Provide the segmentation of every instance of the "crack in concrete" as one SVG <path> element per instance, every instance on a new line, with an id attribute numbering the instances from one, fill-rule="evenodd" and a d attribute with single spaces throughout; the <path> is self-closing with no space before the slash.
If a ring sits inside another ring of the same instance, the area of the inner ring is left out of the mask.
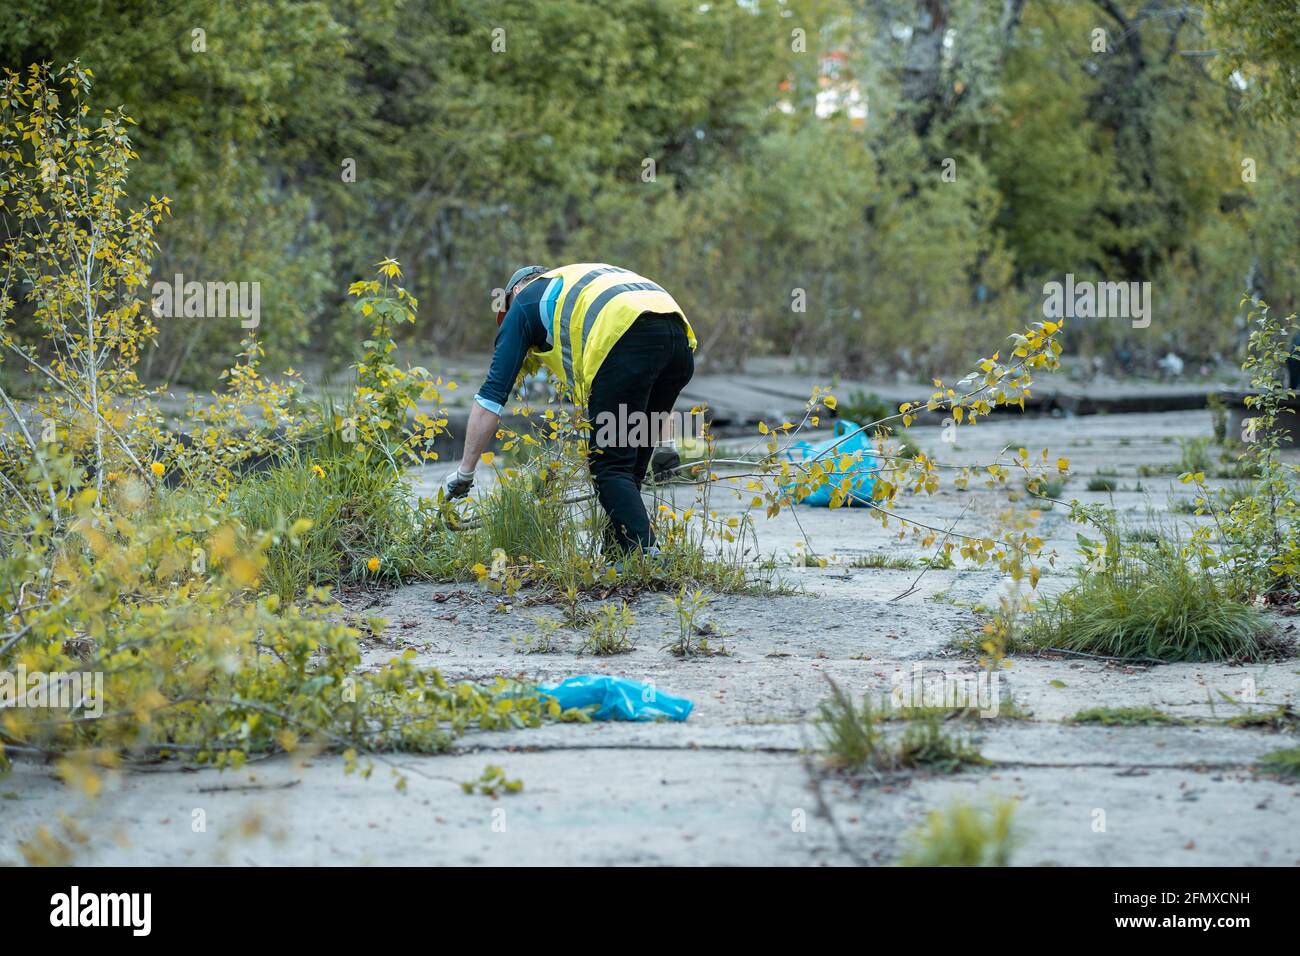
<path id="1" fill-rule="evenodd" d="M 520 754 L 593 751 L 621 751 L 722 752 L 803 755 L 811 752 L 805 748 L 774 745 L 768 746 L 752 746 L 719 744 L 681 745 L 631 745 L 615 743 L 605 744 L 587 744 L 539 745 L 526 746 L 454 748 L 448 752 L 459 756 L 480 753 L 516 753 Z M 1004 761 L 988 758 L 988 762 L 968 769 L 1064 769 L 1179 770 L 1249 770 L 1255 763 L 1223 762 L 1135 763 L 1092 761 L 1060 762 Z"/>

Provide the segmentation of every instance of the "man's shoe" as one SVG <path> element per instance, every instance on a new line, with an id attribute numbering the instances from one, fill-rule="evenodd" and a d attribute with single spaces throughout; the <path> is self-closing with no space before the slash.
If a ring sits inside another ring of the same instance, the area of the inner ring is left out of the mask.
<path id="1" fill-rule="evenodd" d="M 661 571 L 667 567 L 667 559 L 656 545 L 642 550 L 642 564 L 653 572 Z M 613 565 L 616 574 L 622 576 L 625 572 L 627 559 L 616 561 Z"/>

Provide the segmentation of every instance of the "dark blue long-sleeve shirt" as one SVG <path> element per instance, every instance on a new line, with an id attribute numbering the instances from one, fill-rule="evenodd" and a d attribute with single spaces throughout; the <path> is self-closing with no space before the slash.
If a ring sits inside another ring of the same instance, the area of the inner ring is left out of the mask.
<path id="1" fill-rule="evenodd" d="M 514 298 L 496 336 L 493 356 L 486 379 L 474 398 L 477 403 L 498 415 L 502 413 L 503 406 L 509 396 L 530 349 L 546 351 L 551 347 L 549 327 L 541 314 L 540 301 L 551 282 L 560 280 L 535 280 L 523 288 Z"/>

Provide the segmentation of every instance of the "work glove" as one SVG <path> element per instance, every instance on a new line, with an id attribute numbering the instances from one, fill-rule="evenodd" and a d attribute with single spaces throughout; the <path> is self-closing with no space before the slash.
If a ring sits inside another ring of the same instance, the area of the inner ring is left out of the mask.
<path id="1" fill-rule="evenodd" d="M 473 485 L 474 477 L 472 472 L 467 474 L 462 472 L 458 468 L 449 474 L 443 483 L 443 489 L 446 500 L 453 500 L 467 496 Z"/>
<path id="2" fill-rule="evenodd" d="M 675 469 L 681 465 L 679 454 L 673 448 L 666 446 L 660 446 L 655 449 L 651 461 L 651 470 L 653 479 L 656 484 L 665 483 L 675 476 Z"/>

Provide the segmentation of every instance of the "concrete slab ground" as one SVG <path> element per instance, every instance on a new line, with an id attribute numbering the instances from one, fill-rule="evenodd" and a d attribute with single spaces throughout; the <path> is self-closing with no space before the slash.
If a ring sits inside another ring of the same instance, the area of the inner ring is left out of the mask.
<path id="1" fill-rule="evenodd" d="M 6 832 L 17 837 L 56 809 L 68 812 L 97 837 L 84 848 L 82 862 L 134 865 L 201 864 L 439 865 L 650 864 L 800 865 L 895 862 L 911 830 L 933 809 L 960 800 L 978 805 L 997 795 L 1019 801 L 1016 819 L 1023 837 L 1012 861 L 1026 865 L 1294 865 L 1300 862 L 1300 800 L 1295 787 L 1253 778 L 1246 765 L 1276 742 L 1257 731 L 1207 732 L 1138 728 L 1121 731 L 1027 726 L 986 732 L 985 752 L 996 765 L 951 776 L 916 774 L 882 786 L 832 778 L 821 784 L 830 819 L 819 815 L 804 757 L 791 749 L 759 749 L 765 742 L 798 747 L 798 737 L 782 726 L 741 746 L 702 746 L 685 727 L 555 727 L 535 732 L 526 750 L 461 752 L 441 757 L 385 759 L 369 781 L 344 775 L 340 758 L 314 758 L 307 766 L 279 757 L 235 773 L 129 773 L 93 805 L 83 804 L 36 766 L 21 765 L 8 783 L 16 797 L 5 801 Z M 476 777 L 491 762 L 526 784 L 521 794 L 495 799 L 463 793 L 457 783 Z M 388 777 L 392 768 L 407 776 L 406 793 L 396 793 Z M 201 811 L 206 829 L 195 832 L 196 811 Z"/>
<path id="2" fill-rule="evenodd" d="M 850 778 L 828 771 L 821 762 L 815 718 L 833 680 L 856 697 L 888 693 L 900 673 L 974 675 L 979 666 L 954 643 L 977 626 L 1009 583 L 997 571 L 965 566 L 931 571 L 853 567 L 853 559 L 884 554 L 917 560 L 926 553 L 895 538 L 864 510 L 802 510 L 759 523 L 759 541 L 793 592 L 775 597 L 716 595 L 704 613 L 726 655 L 682 661 L 664 648 L 676 625 L 662 595 L 644 593 L 631 600 L 633 651 L 612 658 L 579 655 L 579 635 L 561 630 L 555 654 L 522 654 L 517 643 L 557 610 L 543 606 L 497 610 L 497 598 L 464 584 L 419 584 L 351 599 L 359 611 L 389 620 L 384 636 L 364 644 L 366 668 L 408 649 L 453 679 L 488 679 L 502 674 L 545 683 L 591 671 L 626 676 L 694 700 L 695 710 L 684 724 L 564 724 L 523 731 L 468 734 L 446 755 L 377 757 L 371 780 L 345 775 L 339 757 L 261 759 L 236 773 L 156 767 L 115 776 L 104 796 L 89 804 L 59 783 L 45 765 L 20 760 L 0 791 L 0 863 L 18 860 L 17 843 L 64 811 L 92 835 L 80 859 L 90 864 L 675 864 L 834 865 L 896 862 L 928 812 L 961 800 L 980 807 L 999 795 L 1016 801 L 1019 842 L 1011 860 L 1020 865 L 1295 865 L 1300 863 L 1300 788 L 1253 772 L 1263 753 L 1298 744 L 1293 734 L 1228 726 L 1228 717 L 1300 703 L 1300 657 L 1243 666 L 1188 664 L 1149 667 L 1016 655 L 999 675 L 999 716 L 948 724 L 990 762 L 957 774 L 916 773 Z M 1178 461 L 1179 440 L 1209 434 L 1208 412 L 993 421 L 961 432 L 957 445 L 944 444 L 937 429 L 919 430 L 920 444 L 943 461 L 980 461 L 1008 444 L 1068 455 L 1077 474 L 1064 496 L 1114 501 L 1134 527 L 1193 520 L 1170 509 L 1189 492 L 1170 475 L 1139 476 L 1137 470 Z M 1095 706 L 1157 708 L 1187 724 L 1114 728 L 1069 724 L 1071 715 Z M 1059 556 L 1042 589 L 1068 586 L 1076 530 L 1060 507 L 1040 515 L 1039 532 Z M 947 491 L 909 504 L 910 516 L 946 527 L 961 515 L 969 496 Z M 460 790 L 492 763 L 524 782 L 523 792 L 494 799 Z M 997 509 L 1028 506 L 980 488 L 959 529 L 973 529 Z M 803 541 L 832 561 L 826 568 L 790 566 Z M 1083 490 L 1088 476 L 1101 470 L 1124 489 L 1112 494 Z M 416 473 L 417 489 L 434 489 L 444 465 Z M 720 512 L 739 515 L 744 505 L 717 497 Z M 393 788 L 393 772 L 407 778 L 406 792 Z M 1251 688 L 1256 702 L 1238 703 Z"/>

